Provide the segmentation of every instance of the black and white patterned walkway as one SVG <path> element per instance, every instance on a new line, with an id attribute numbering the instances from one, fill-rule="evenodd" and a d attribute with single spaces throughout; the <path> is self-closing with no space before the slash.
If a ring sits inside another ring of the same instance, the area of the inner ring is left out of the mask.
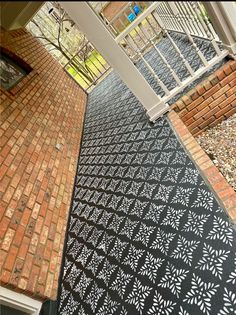
<path id="1" fill-rule="evenodd" d="M 58 314 L 63 315 L 196 315 L 229 315 L 236 314 L 236 299 L 235 294 L 236 278 L 235 259 L 236 234 L 228 219 L 194 165 L 186 154 L 172 130 L 166 116 L 154 125 L 149 123 L 140 104 L 115 73 L 112 73 L 90 93 L 85 122 L 84 131 L 66 242 L 58 301 Z"/>

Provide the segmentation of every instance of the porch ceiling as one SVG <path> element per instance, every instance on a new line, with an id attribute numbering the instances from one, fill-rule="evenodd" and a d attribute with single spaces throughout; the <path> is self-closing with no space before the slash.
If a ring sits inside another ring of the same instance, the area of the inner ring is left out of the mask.
<path id="1" fill-rule="evenodd" d="M 6 30 L 10 30 L 20 28 L 25 26 L 32 18 L 40 8 L 43 5 L 44 1 L 2 1 L 0 2 L 1 18 L 1 26 Z"/>

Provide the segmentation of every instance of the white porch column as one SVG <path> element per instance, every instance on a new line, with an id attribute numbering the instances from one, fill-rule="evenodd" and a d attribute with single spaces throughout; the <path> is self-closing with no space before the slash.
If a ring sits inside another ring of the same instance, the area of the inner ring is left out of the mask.
<path id="1" fill-rule="evenodd" d="M 96 48 L 119 75 L 124 82 L 141 103 L 146 110 L 148 116 L 151 121 L 154 121 L 164 113 L 169 110 L 169 106 L 163 102 L 161 98 L 154 91 L 143 76 L 134 65 L 120 46 L 116 42 L 110 33 L 103 24 L 90 7 L 87 2 L 69 2 L 59 2 L 61 6 L 65 9 L 68 14 L 78 26 L 81 31 L 85 34 L 87 38 Z"/>
<path id="2" fill-rule="evenodd" d="M 224 46 L 230 53 L 236 59 L 236 5 L 233 1 L 227 2 L 220 1 L 218 2 L 209 2 L 205 1 L 204 5 L 215 29 Z"/>

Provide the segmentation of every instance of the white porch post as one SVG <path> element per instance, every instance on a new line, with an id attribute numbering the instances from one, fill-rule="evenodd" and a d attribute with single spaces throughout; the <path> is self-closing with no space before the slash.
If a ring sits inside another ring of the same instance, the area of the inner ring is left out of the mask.
<path id="1" fill-rule="evenodd" d="M 86 36 L 107 61 L 119 75 L 124 82 L 141 103 L 146 110 L 148 116 L 151 121 L 155 121 L 156 119 L 169 110 L 169 106 L 162 101 L 161 97 L 158 96 L 150 86 L 146 80 L 134 65 L 120 46 L 116 42 L 110 33 L 103 24 L 90 7 L 87 2 L 69 2 L 59 2 L 61 6 L 65 9 L 68 14 L 78 26 L 79 28 Z"/>
<path id="2" fill-rule="evenodd" d="M 220 1 L 216 2 L 209 1 L 211 2 L 204 2 L 204 5 L 215 29 L 224 46 L 224 48 L 228 50 L 232 57 L 236 58 L 236 5 L 233 1 L 227 2 Z"/>

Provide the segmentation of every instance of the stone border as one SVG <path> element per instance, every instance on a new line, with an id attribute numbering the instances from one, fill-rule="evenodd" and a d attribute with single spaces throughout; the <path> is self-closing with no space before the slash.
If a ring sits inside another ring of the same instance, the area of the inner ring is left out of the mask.
<path id="1" fill-rule="evenodd" d="M 236 225 L 236 193 L 223 176 L 208 156 L 195 139 L 181 119 L 177 113 L 173 109 L 168 115 L 169 120 L 172 125 L 174 130 L 185 148 L 190 156 L 197 166 L 207 183 L 213 191 L 218 201 L 223 207 L 230 218 Z"/>

